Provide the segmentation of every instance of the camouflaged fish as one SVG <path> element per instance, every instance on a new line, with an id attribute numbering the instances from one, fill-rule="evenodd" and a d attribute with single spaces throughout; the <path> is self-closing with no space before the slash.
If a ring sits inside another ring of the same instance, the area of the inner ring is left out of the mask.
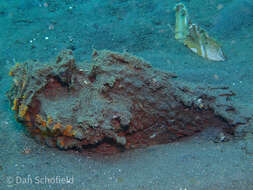
<path id="1" fill-rule="evenodd" d="M 206 31 L 195 24 L 192 24 L 189 18 L 188 19 L 188 14 L 184 4 L 180 3 L 178 3 L 175 8 L 176 12 L 176 20 L 175 35 L 175 39 L 184 44 L 195 53 L 196 53 L 200 56 L 213 61 L 224 61 L 225 57 L 220 45 L 217 41 L 209 36 L 208 35 Z"/>

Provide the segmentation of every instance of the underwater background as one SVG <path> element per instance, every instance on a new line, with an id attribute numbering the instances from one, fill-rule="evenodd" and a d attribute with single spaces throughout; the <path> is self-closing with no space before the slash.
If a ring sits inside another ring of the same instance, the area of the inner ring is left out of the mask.
<path id="1" fill-rule="evenodd" d="M 186 0 L 181 2 L 185 4 L 192 21 L 206 30 L 210 36 L 215 37 L 222 47 L 227 60 L 220 62 L 213 62 L 199 56 L 177 41 L 174 36 L 175 20 L 175 5 L 181 1 L 173 0 L 53 0 L 1 0 L 0 5 L 0 84 L 1 88 L 0 105 L 0 189 L 60 189 L 95 190 L 105 189 L 112 190 L 126 190 L 130 189 L 143 190 L 219 190 L 234 189 L 249 190 L 253 189 L 253 181 L 252 177 L 253 167 L 253 150 L 252 123 L 246 137 L 222 143 L 215 143 L 210 139 L 214 132 L 208 130 L 178 142 L 129 151 L 113 157 L 109 156 L 97 159 L 79 154 L 78 152 L 62 151 L 39 144 L 26 134 L 22 125 L 17 122 L 10 108 L 6 93 L 10 88 L 12 80 L 8 74 L 10 69 L 15 63 L 30 60 L 47 61 L 53 59 L 64 49 L 71 49 L 77 62 L 91 59 L 91 55 L 94 49 L 99 50 L 106 49 L 119 52 L 127 52 L 142 58 L 151 64 L 153 68 L 167 72 L 176 73 L 179 81 L 190 86 L 202 85 L 209 86 L 227 86 L 237 95 L 233 97 L 233 104 L 253 116 L 253 0 Z M 46 178 L 69 178 L 69 183 L 47 183 L 42 180 Z M 41 179 L 37 184 L 35 179 Z"/>

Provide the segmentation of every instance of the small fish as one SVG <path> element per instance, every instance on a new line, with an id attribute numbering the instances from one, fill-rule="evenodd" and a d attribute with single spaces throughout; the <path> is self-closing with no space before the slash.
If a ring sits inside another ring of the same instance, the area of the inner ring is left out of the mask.
<path id="1" fill-rule="evenodd" d="M 184 41 L 184 44 L 194 52 L 203 57 L 204 58 L 214 61 L 224 61 L 225 59 L 224 53 L 223 52 L 220 46 L 216 40 L 208 36 L 208 34 L 201 28 L 194 24 L 193 23 L 190 27 L 190 31 L 189 34 Z"/>
<path id="2" fill-rule="evenodd" d="M 175 8 L 176 12 L 176 20 L 175 37 L 179 42 L 183 43 L 192 51 L 200 56 L 209 60 L 216 61 L 224 61 L 225 57 L 220 45 L 219 44 L 216 40 L 210 37 L 209 36 L 206 31 L 195 24 L 192 24 L 188 17 L 187 11 L 183 3 L 178 3 Z"/>

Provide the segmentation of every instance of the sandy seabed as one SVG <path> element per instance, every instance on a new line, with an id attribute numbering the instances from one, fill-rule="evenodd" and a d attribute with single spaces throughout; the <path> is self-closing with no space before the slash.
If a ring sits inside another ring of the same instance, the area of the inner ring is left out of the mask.
<path id="1" fill-rule="evenodd" d="M 210 86 L 228 86 L 236 95 L 230 101 L 242 111 L 252 116 L 253 112 L 253 56 L 252 52 L 253 44 L 253 24 L 252 19 L 253 5 L 249 0 L 217 1 L 204 0 L 200 1 L 184 1 L 193 20 L 212 34 L 217 37 L 224 50 L 227 60 L 223 62 L 212 62 L 199 57 L 174 39 L 174 35 L 171 29 L 174 25 L 175 19 L 173 8 L 177 1 L 150 0 L 144 1 L 131 0 L 117 1 L 99 1 L 65 0 L 60 2 L 52 0 L 45 1 L 37 0 L 11 1 L 0 2 L 0 35 L 1 91 L 0 104 L 1 108 L 0 117 L 0 189 L 46 189 L 109 190 L 118 189 L 126 190 L 130 189 L 143 190 L 238 190 L 253 190 L 252 174 L 253 170 L 253 157 L 250 152 L 253 140 L 250 134 L 244 138 L 235 138 L 227 142 L 214 143 L 213 137 L 219 135 L 217 131 L 209 129 L 179 142 L 130 151 L 114 156 L 95 157 L 72 151 L 61 151 L 38 144 L 26 134 L 21 125 L 16 122 L 5 93 L 10 88 L 11 79 L 8 75 L 9 69 L 17 62 L 33 59 L 44 61 L 52 59 L 62 50 L 67 48 L 72 50 L 78 61 L 89 60 L 93 48 L 100 50 L 105 49 L 121 52 L 125 51 L 143 58 L 151 64 L 154 68 L 175 73 L 180 81 L 191 86 L 201 85 Z M 252 124 L 247 131 L 251 134 Z M 227 14 L 234 11 L 235 14 Z M 226 24 L 229 18 L 230 24 Z"/>

